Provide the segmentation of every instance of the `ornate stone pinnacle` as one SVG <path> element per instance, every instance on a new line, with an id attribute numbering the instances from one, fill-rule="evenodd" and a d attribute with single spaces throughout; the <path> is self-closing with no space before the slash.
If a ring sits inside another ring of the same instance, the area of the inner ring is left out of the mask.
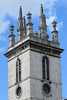
<path id="1" fill-rule="evenodd" d="M 28 20 L 27 27 L 27 36 L 32 36 L 33 34 L 33 23 L 31 21 L 31 15 L 33 15 L 29 12 L 27 15 Z"/>
<path id="2" fill-rule="evenodd" d="M 14 28 L 14 26 L 12 24 L 10 27 L 11 34 L 7 37 L 9 37 L 9 47 L 10 47 L 14 46 L 15 42 L 15 35 L 13 34 Z"/>
<path id="3" fill-rule="evenodd" d="M 56 26 L 57 22 L 55 20 L 51 23 L 53 24 L 53 28 L 54 28 L 52 32 L 52 40 L 53 42 L 58 44 L 59 46 L 58 37 L 58 31 L 56 30 L 57 24 Z"/>

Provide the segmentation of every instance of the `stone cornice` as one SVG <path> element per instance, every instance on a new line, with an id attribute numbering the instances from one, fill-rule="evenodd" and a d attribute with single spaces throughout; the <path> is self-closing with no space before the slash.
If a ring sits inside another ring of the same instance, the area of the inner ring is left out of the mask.
<path id="1" fill-rule="evenodd" d="M 34 50 L 35 51 L 49 54 L 57 56 L 60 56 L 60 52 L 61 53 L 65 50 L 58 47 L 54 47 L 56 46 L 51 45 L 51 41 L 49 41 L 41 40 L 40 38 L 36 38 L 32 36 L 33 37 L 28 37 L 21 41 L 15 44 L 13 47 L 9 48 L 7 53 L 3 55 L 5 55 L 7 58 L 10 54 L 14 53 L 13 54 L 18 50 L 22 50 L 21 51 L 28 47 L 31 49 L 29 50 Z"/>

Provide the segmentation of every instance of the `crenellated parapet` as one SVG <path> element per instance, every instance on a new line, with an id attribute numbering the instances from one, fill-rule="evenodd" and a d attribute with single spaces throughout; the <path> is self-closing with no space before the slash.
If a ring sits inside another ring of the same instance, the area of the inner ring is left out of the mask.
<path id="1" fill-rule="evenodd" d="M 15 41 L 15 35 L 13 34 L 14 28 L 14 26 L 12 25 L 10 26 L 11 34 L 9 37 L 9 49 L 7 50 L 10 50 L 15 47 L 19 45 L 19 44 L 23 44 L 25 41 L 30 40 L 34 41 L 35 42 L 41 43 L 45 45 L 56 47 L 60 48 L 59 47 L 58 36 L 58 31 L 56 30 L 56 26 L 57 22 L 53 21 L 52 23 L 53 25 L 52 38 L 51 42 L 49 39 L 48 41 L 49 36 L 47 32 L 46 18 L 43 10 L 43 6 L 41 3 L 40 17 L 40 26 L 39 27 L 40 33 L 36 32 L 33 32 L 33 23 L 31 22 L 32 16 L 33 15 L 29 12 L 27 15 L 28 22 L 26 24 L 26 21 L 25 16 L 22 16 L 22 8 L 20 5 L 19 13 L 18 22 L 18 26 L 17 30 L 18 34 L 18 40 L 16 44 Z"/>

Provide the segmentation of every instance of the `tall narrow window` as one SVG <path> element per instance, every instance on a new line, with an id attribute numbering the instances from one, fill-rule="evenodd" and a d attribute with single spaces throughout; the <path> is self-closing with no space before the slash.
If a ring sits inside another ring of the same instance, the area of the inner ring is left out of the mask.
<path id="1" fill-rule="evenodd" d="M 48 57 L 43 57 L 42 62 L 42 69 L 43 75 L 43 79 L 45 79 L 49 80 L 49 62 Z"/>
<path id="2" fill-rule="evenodd" d="M 17 59 L 16 66 L 16 82 L 22 81 L 21 80 L 21 63 L 20 59 Z"/>

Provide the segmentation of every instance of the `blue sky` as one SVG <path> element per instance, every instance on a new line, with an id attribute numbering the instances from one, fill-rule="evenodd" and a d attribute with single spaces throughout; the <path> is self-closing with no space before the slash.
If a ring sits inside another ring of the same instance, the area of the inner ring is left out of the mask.
<path id="1" fill-rule="evenodd" d="M 49 39 L 51 40 L 52 36 L 51 34 L 52 28 L 52 24 L 51 24 L 54 19 L 57 21 L 57 28 L 59 32 L 58 35 L 59 33 L 59 37 L 60 47 L 66 50 L 61 55 L 61 64 L 62 80 L 62 89 L 63 97 L 67 98 L 67 68 L 66 63 L 67 59 L 66 61 L 67 53 L 67 0 L 10 0 L 12 1 L 8 0 L 0 0 L 0 100 L 8 100 L 8 65 L 7 61 L 8 61 L 6 57 L 5 58 L 3 54 L 7 52 L 8 51 L 9 41 L 8 35 L 10 34 L 10 29 L 9 27 L 12 23 L 15 27 L 14 29 L 14 33 L 16 36 L 16 42 L 17 40 L 17 30 L 16 32 L 18 25 L 18 18 L 19 10 L 19 6 L 22 6 L 23 12 L 23 17 L 25 14 L 26 18 L 26 22 L 27 22 L 27 18 L 26 14 L 30 11 L 32 14 L 32 21 L 34 24 L 33 29 L 34 27 L 34 32 L 39 32 L 38 28 L 39 26 L 39 22 L 40 18 L 39 20 L 40 12 L 40 4 L 43 4 L 44 10 L 44 11 L 46 18 L 48 29 L 48 33 L 50 37 Z"/>

